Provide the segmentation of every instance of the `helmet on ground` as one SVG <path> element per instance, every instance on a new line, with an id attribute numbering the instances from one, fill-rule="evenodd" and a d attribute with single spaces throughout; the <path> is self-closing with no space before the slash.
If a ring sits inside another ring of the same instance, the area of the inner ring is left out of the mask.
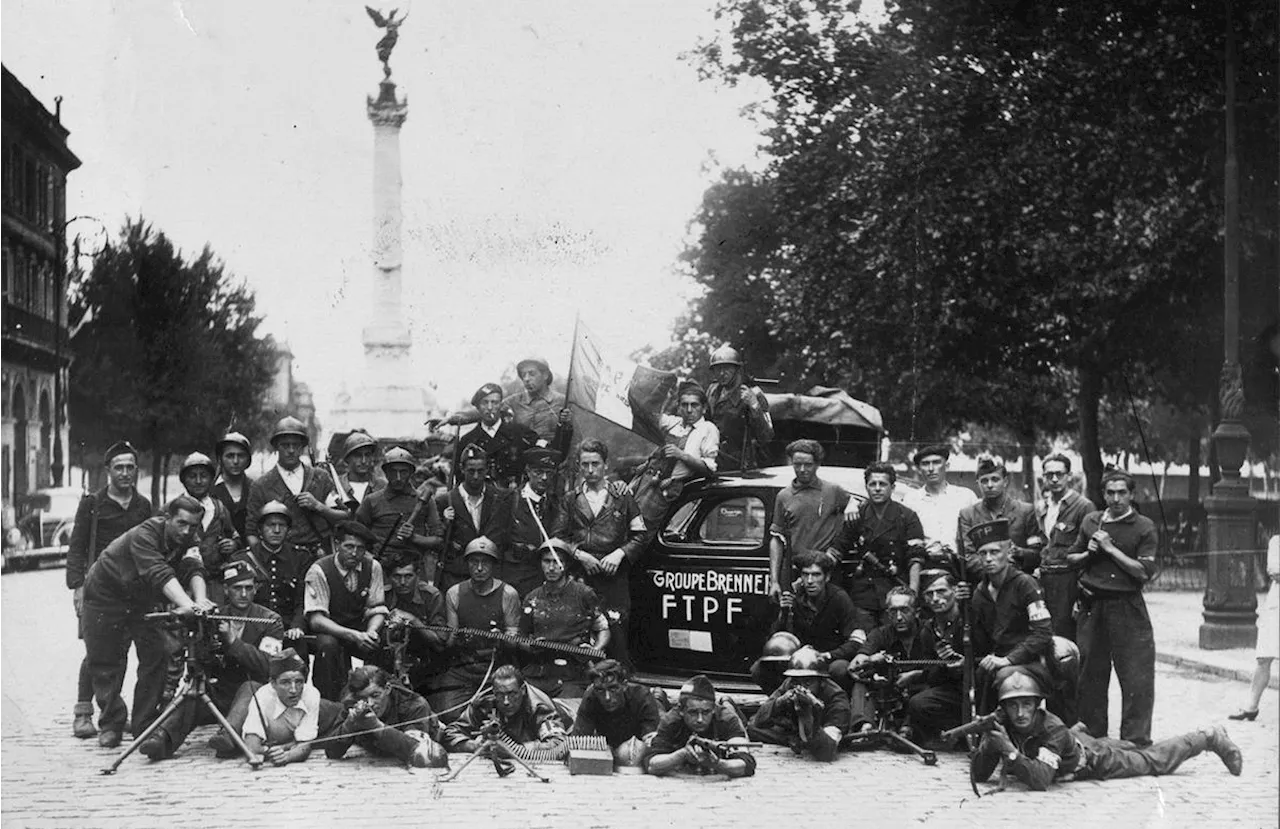
<path id="1" fill-rule="evenodd" d="M 274 515 L 283 517 L 291 526 L 292 522 L 292 516 L 287 506 L 279 500 L 273 500 L 266 503 L 259 511 L 259 523 L 263 522 L 269 517 Z"/>
<path id="2" fill-rule="evenodd" d="M 304 444 L 309 443 L 309 437 L 306 431 L 305 424 L 297 418 L 290 416 L 286 416 L 277 422 L 276 426 L 271 436 L 270 442 L 274 446 L 280 438 L 287 436 L 294 436 L 299 437 L 303 440 Z"/>
<path id="3" fill-rule="evenodd" d="M 486 536 L 479 536 L 467 544 L 464 550 L 464 560 L 473 555 L 485 555 L 491 558 L 495 561 L 501 561 L 495 543 Z"/>
<path id="4" fill-rule="evenodd" d="M 719 365 L 733 365 L 741 368 L 743 364 L 740 353 L 734 348 L 728 345 L 724 345 L 712 352 L 710 356 L 709 366 L 713 368 Z"/>
<path id="5" fill-rule="evenodd" d="M 367 432 L 359 431 L 352 431 L 345 440 L 343 445 L 342 454 L 344 460 L 354 452 L 367 447 L 372 447 L 376 449 L 377 443 Z"/>
<path id="6" fill-rule="evenodd" d="M 412 470 L 416 470 L 417 466 L 416 460 L 408 450 L 398 446 L 392 448 L 385 453 L 384 460 L 380 467 L 385 470 L 394 464 L 408 465 Z"/>
<path id="7" fill-rule="evenodd" d="M 405 735 L 419 742 L 412 753 L 410 760 L 411 765 L 418 768 L 449 768 L 447 751 L 441 745 L 430 738 L 426 733 L 419 730 L 406 730 Z"/>
<path id="8" fill-rule="evenodd" d="M 1000 680 L 998 688 L 999 694 L 999 701 L 1003 702 L 1008 699 L 1028 697 L 1034 697 L 1038 699 L 1043 699 L 1044 695 L 1037 680 L 1027 672 L 1020 670 L 1010 672 Z"/>
<path id="9" fill-rule="evenodd" d="M 781 631 L 771 635 L 766 641 L 763 647 L 761 661 L 768 662 L 790 662 L 792 656 L 801 646 L 800 640 L 792 633 L 785 631 Z"/>
<path id="10" fill-rule="evenodd" d="M 797 650 L 791 657 L 789 668 L 783 673 L 789 677 L 820 677 L 826 675 L 819 667 L 821 663 L 818 657 L 818 652 L 812 647 L 807 645 Z"/>
<path id="11" fill-rule="evenodd" d="M 198 452 L 193 452 L 186 457 L 181 466 L 179 474 L 179 480 L 191 469 L 202 467 L 208 469 L 210 475 L 216 475 L 217 469 L 213 461 L 205 454 Z"/>
<path id="12" fill-rule="evenodd" d="M 1055 635 L 1052 639 L 1052 654 L 1054 662 L 1054 672 L 1061 678 L 1069 678 L 1074 680 L 1078 677 L 1080 669 L 1080 652 L 1076 643 L 1067 638 Z"/>

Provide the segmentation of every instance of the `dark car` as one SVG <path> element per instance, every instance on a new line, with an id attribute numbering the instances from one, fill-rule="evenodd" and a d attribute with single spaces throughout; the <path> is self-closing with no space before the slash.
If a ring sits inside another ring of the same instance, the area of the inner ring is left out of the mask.
<path id="1" fill-rule="evenodd" d="M 768 598 L 769 532 L 776 494 L 794 480 L 791 467 L 774 467 L 689 482 L 667 515 L 632 579 L 632 653 L 638 672 L 652 681 L 673 682 L 696 673 L 707 673 L 720 686 L 748 690 L 750 666 L 758 656 L 778 611 Z M 842 485 L 859 503 L 866 499 L 862 469 L 822 466 L 819 478 Z M 900 481 L 896 495 L 910 485 Z"/>

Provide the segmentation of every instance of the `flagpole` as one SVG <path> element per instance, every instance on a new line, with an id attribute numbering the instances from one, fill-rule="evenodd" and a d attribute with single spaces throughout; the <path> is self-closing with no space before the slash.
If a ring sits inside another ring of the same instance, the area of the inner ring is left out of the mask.
<path id="1" fill-rule="evenodd" d="M 578 339 L 580 331 L 580 310 L 575 310 L 575 320 L 569 360 L 569 369 L 566 376 L 566 401 L 565 405 L 568 406 L 572 396 L 572 390 L 574 378 L 573 366 L 574 362 L 573 357 L 578 346 Z"/>

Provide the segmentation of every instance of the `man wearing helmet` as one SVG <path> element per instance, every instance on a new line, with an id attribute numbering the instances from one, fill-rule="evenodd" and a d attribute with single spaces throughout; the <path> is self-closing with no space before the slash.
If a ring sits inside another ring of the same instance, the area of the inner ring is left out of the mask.
<path id="1" fill-rule="evenodd" d="M 387 451 L 381 467 L 386 479 L 386 487 L 375 490 L 365 496 L 355 514 L 355 519 L 371 529 L 380 548 L 385 543 L 384 556 L 394 553 L 407 554 L 418 559 L 437 551 L 442 544 L 443 530 L 434 498 L 422 497 L 411 488 L 409 483 L 416 465 L 412 454 L 404 448 L 394 447 Z"/>
<path id="2" fill-rule="evenodd" d="M 609 624 L 602 611 L 596 592 L 582 582 L 570 579 L 570 567 L 573 562 L 573 553 L 568 544 L 561 539 L 552 538 L 539 548 L 544 583 L 529 593 L 524 602 L 521 620 L 521 634 L 542 640 L 573 645 L 584 645 L 601 650 L 607 646 L 610 634 Z M 525 678 L 550 696 L 581 697 L 588 683 L 587 666 L 582 658 L 559 658 L 555 652 L 535 649 L 524 668 Z"/>
<path id="3" fill-rule="evenodd" d="M 785 673 L 786 680 L 759 708 L 748 724 L 748 734 L 754 739 L 769 743 L 789 746 L 797 754 L 808 752 L 818 761 L 831 762 L 836 758 L 840 742 L 850 724 L 850 705 L 842 689 L 827 676 L 824 666 L 813 648 L 805 646 L 795 652 Z"/>
<path id="4" fill-rule="evenodd" d="M 1205 728 L 1165 740 L 1145 748 L 1135 748 L 1131 743 L 1090 736 L 1080 729 L 1069 729 L 1054 715 L 1041 707 L 1044 695 L 1037 679 L 1023 668 L 1005 668 L 998 677 L 999 710 L 995 727 L 984 735 L 972 760 L 973 779 L 986 781 L 1002 761 L 1006 772 L 1036 791 L 1045 791 L 1052 782 L 1074 775 L 1075 780 L 1095 779 L 1100 780 L 1172 774 L 1185 760 L 1207 751 L 1216 753 L 1233 776 L 1242 773 L 1243 758 L 1240 750 L 1222 727 Z"/>
<path id="5" fill-rule="evenodd" d="M 500 632 L 511 635 L 519 634 L 521 606 L 518 594 L 512 587 L 494 576 L 500 562 L 498 550 L 489 538 L 481 536 L 470 541 L 464 552 L 464 561 L 468 571 L 468 579 L 449 588 L 445 595 L 446 624 L 449 628 Z M 493 641 L 469 637 L 463 632 L 451 635 L 452 666 L 437 680 L 431 706 L 447 719 L 458 716 L 454 709 L 476 693 L 496 656 Z"/>
<path id="6" fill-rule="evenodd" d="M 188 495 L 204 508 L 198 544 L 199 551 L 209 574 L 210 598 L 217 603 L 222 601 L 221 571 L 239 545 L 239 537 L 233 525 L 231 513 L 221 501 L 210 495 L 217 469 L 212 459 L 202 453 L 194 452 L 185 458 L 179 473 L 179 479 Z"/>
<path id="7" fill-rule="evenodd" d="M 335 529 L 335 552 L 318 560 L 307 572 L 304 608 L 309 629 L 316 636 L 314 683 L 325 699 L 337 701 L 350 667 L 350 658 L 354 656 L 366 661 L 375 660 L 380 646 L 380 629 L 386 618 L 384 576 L 380 563 L 370 555 L 375 536 L 363 525 L 353 521 L 344 521 Z"/>
<path id="8" fill-rule="evenodd" d="M 379 480 L 375 474 L 375 462 L 378 446 L 377 441 L 365 430 L 354 430 L 343 440 L 342 457 L 346 471 L 338 475 L 335 485 L 344 507 L 353 513 L 368 496 L 380 490 L 385 485 L 385 481 Z"/>
<path id="9" fill-rule="evenodd" d="M 212 496 L 226 506 L 231 516 L 232 523 L 241 539 L 247 537 L 246 526 L 248 499 L 253 481 L 245 473 L 253 455 L 250 440 L 240 432 L 229 432 L 215 444 L 215 458 L 221 470 L 221 478 L 212 490 Z"/>
<path id="10" fill-rule="evenodd" d="M 762 649 L 762 654 L 750 668 L 752 679 L 769 695 L 785 682 L 785 671 L 789 668 L 791 657 L 802 645 L 798 637 L 789 631 L 782 630 L 772 633 L 766 641 Z"/>
<path id="11" fill-rule="evenodd" d="M 523 390 L 505 398 L 502 403 L 512 411 L 515 423 L 534 432 L 541 443 L 563 451 L 562 440 L 566 427 L 571 425 L 570 412 L 567 408 L 565 396 L 551 388 L 552 373 L 547 360 L 535 357 L 520 360 L 516 366 L 517 374 L 523 386 Z"/>
<path id="12" fill-rule="evenodd" d="M 330 525 L 348 519 L 350 514 L 336 505 L 334 482 L 327 471 L 302 465 L 302 454 L 310 441 L 304 424 L 295 417 L 285 417 L 278 422 L 271 438 L 271 443 L 277 454 L 277 464 L 251 486 L 246 519 L 246 532 L 250 543 L 259 539 L 258 515 L 265 504 L 273 500 L 282 502 L 289 508 L 291 517 L 289 540 L 297 547 L 317 558 L 325 554 L 324 545 L 331 532 Z"/>
<path id="13" fill-rule="evenodd" d="M 296 548 L 287 538 L 292 517 L 289 508 L 279 501 L 270 501 L 258 513 L 259 540 L 248 548 L 235 553 L 232 561 L 247 561 L 257 572 L 255 602 L 279 615 L 284 625 L 284 637 L 305 658 L 308 653 L 303 639 L 305 626 L 304 601 L 304 586 L 307 573 L 312 563 L 311 555 Z"/>
<path id="14" fill-rule="evenodd" d="M 756 459 L 775 435 L 764 393 L 745 370 L 742 359 L 737 350 L 726 344 L 711 353 L 710 368 L 713 379 L 706 391 L 707 403 L 706 417 L 718 428 L 721 442 L 718 457 L 719 470 L 724 471 L 754 468 L 757 464 Z"/>
<path id="15" fill-rule="evenodd" d="M 473 444 L 461 447 L 458 455 L 460 484 L 452 490 L 436 494 L 437 504 L 447 529 L 448 545 L 442 551 L 438 586 L 445 591 L 470 577 L 464 552 L 474 540 L 483 536 L 498 551 L 505 549 L 509 542 L 513 493 L 494 484 L 488 477 L 489 459 L 482 447 Z"/>

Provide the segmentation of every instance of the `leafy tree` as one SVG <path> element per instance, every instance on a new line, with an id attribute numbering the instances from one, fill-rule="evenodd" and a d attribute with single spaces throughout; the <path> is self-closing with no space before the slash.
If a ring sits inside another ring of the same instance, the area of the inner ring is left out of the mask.
<path id="1" fill-rule="evenodd" d="M 273 378 L 273 355 L 268 343 L 255 334 L 262 319 L 256 314 L 254 294 L 233 279 L 207 246 L 195 259 L 186 262 L 165 235 L 140 219 L 125 223 L 118 241 L 103 248 L 71 302 L 70 319 L 78 327 L 70 342 L 73 352 L 69 398 L 72 439 L 100 447 L 126 436 L 151 457 L 152 501 L 159 504 L 161 480 L 170 455 L 199 449 L 208 452 L 230 423 L 258 424 L 264 396 Z"/>

